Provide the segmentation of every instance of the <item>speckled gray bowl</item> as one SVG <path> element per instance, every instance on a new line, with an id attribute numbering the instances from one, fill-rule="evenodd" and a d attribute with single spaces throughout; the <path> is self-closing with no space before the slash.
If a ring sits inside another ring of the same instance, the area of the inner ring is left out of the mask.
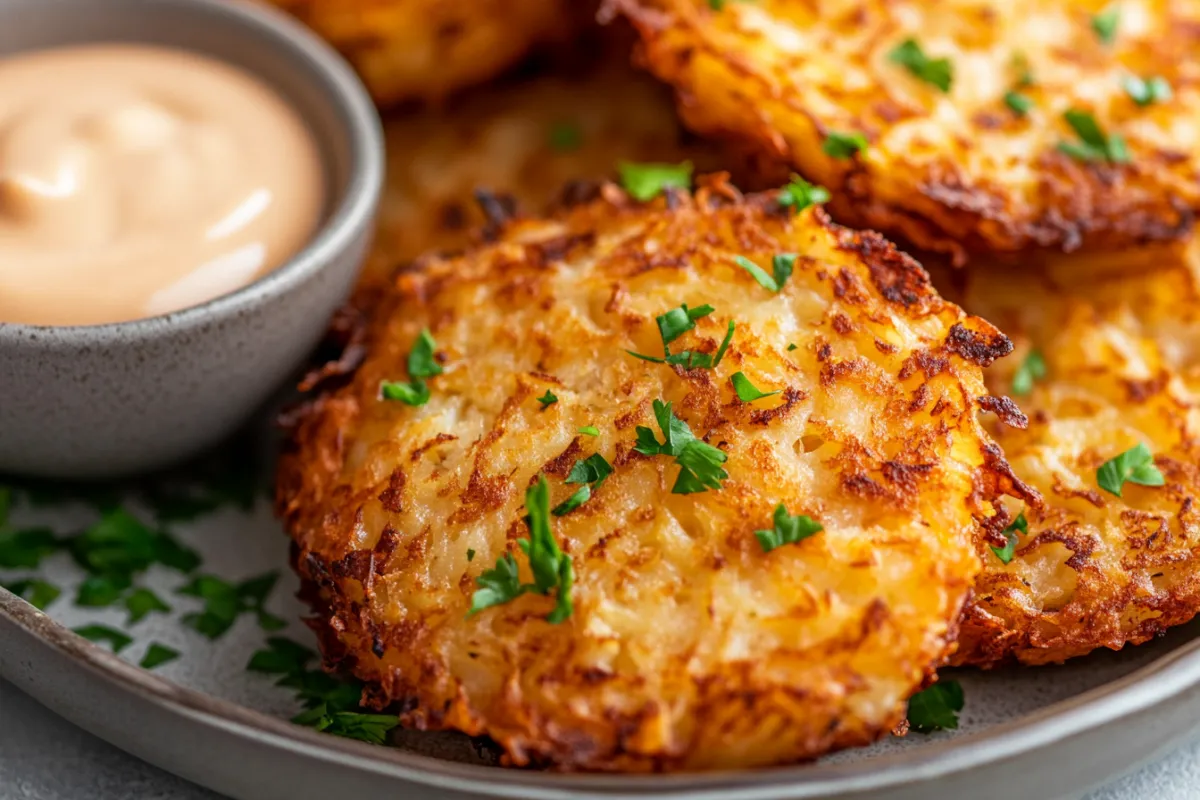
<path id="1" fill-rule="evenodd" d="M 324 152 L 331 198 L 323 227 L 305 250 L 281 268 L 242 290 L 176 313 L 134 322 L 81 327 L 45 327 L 0 323 L 0 471 L 63 478 L 98 478 L 149 470 L 189 456 L 233 431 L 287 379 L 319 340 L 333 311 L 345 300 L 365 254 L 383 175 L 383 145 L 378 118 L 362 85 L 341 58 L 302 27 L 269 8 L 217 0 L 0 0 L 0 56 L 61 45 L 103 41 L 141 42 L 187 49 L 224 59 L 263 77 L 301 112 Z"/>

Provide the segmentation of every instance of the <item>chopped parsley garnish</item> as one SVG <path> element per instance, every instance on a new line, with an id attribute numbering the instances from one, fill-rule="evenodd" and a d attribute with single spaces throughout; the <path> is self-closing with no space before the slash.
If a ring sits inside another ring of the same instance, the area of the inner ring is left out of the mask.
<path id="1" fill-rule="evenodd" d="M 137 588 L 124 599 L 125 607 L 129 613 L 128 624 L 134 624 L 142 620 L 151 613 L 170 613 L 171 607 L 160 598 L 153 591 L 143 588 Z"/>
<path id="2" fill-rule="evenodd" d="M 687 423 L 673 415 L 672 404 L 654 400 L 653 407 L 655 416 L 664 437 L 663 442 L 659 442 L 652 429 L 642 426 L 637 427 L 637 443 L 634 451 L 647 455 L 666 455 L 675 458 L 681 469 L 671 493 L 686 494 L 721 488 L 723 480 L 728 479 L 728 473 L 720 466 L 728 459 L 724 452 L 695 438 Z"/>
<path id="3" fill-rule="evenodd" d="M 196 569 L 200 562 L 199 556 L 164 532 L 155 530 L 125 510 L 118 508 L 106 514 L 82 534 L 69 541 L 70 550 L 76 561 L 93 575 L 130 577 L 145 570 L 156 562 L 186 573 Z"/>
<path id="4" fill-rule="evenodd" d="M 172 648 L 156 643 L 151 643 L 139 664 L 144 669 L 150 670 L 180 658 L 180 653 Z"/>
<path id="5" fill-rule="evenodd" d="M 423 380 L 415 379 L 410 383 L 384 382 L 380 385 L 383 399 L 401 402 L 411 406 L 420 406 L 426 404 L 431 396 L 428 386 Z"/>
<path id="6" fill-rule="evenodd" d="M 385 381 L 381 385 L 381 393 L 384 399 L 402 402 L 408 405 L 417 406 L 426 404 L 430 398 L 430 392 L 425 379 L 434 377 L 443 373 L 443 369 L 436 359 L 436 344 L 428 329 L 422 329 L 408 356 L 407 367 L 410 379 L 409 383 Z"/>
<path id="7" fill-rule="evenodd" d="M 915 77 L 934 86 L 944 93 L 949 91 L 953 80 L 953 67 L 948 58 L 931 58 L 926 55 L 918 42 L 910 37 L 892 50 L 888 55 L 889 60 L 904 67 Z"/>
<path id="8" fill-rule="evenodd" d="M 1000 561 L 1005 564 L 1010 563 L 1014 557 L 1016 544 L 1019 540 L 1019 534 L 1028 534 L 1028 523 L 1023 511 L 1002 532 L 1006 539 L 1006 545 L 1000 549 L 994 546 L 990 548 Z"/>
<path id="9" fill-rule="evenodd" d="M 1124 138 L 1118 133 L 1105 134 L 1091 113 L 1075 109 L 1064 112 L 1064 118 L 1080 139 L 1075 142 L 1059 142 L 1058 150 L 1074 159 L 1087 162 L 1106 161 L 1113 163 L 1128 163 L 1130 159 Z"/>
<path id="10" fill-rule="evenodd" d="M 910 697 L 908 705 L 908 721 L 912 730 L 922 733 L 931 733 L 938 730 L 952 730 L 958 728 L 958 713 L 963 709 L 965 702 L 964 694 L 961 685 L 956 681 L 941 681 Z"/>
<path id="11" fill-rule="evenodd" d="M 752 261 L 742 256 L 735 256 L 734 260 L 737 265 L 748 272 L 759 284 L 773 292 L 779 292 L 783 286 L 792 274 L 797 256 L 796 254 L 778 254 L 773 257 L 772 262 L 773 275 L 769 275 L 760 267 Z"/>
<path id="12" fill-rule="evenodd" d="M 1035 382 L 1044 378 L 1047 373 L 1047 367 L 1042 353 L 1035 349 L 1029 351 L 1013 375 L 1011 386 L 1011 391 L 1014 396 L 1026 396 L 1032 392 Z"/>
<path id="13" fill-rule="evenodd" d="M 108 643 L 114 653 L 119 653 L 132 643 L 133 639 L 122 632 L 107 626 L 94 624 L 72 629 L 74 633 L 92 642 L 99 643 Z"/>
<path id="14" fill-rule="evenodd" d="M 1109 45 L 1115 41 L 1120 19 L 1119 8 L 1118 4 L 1113 4 L 1091 18 L 1091 27 L 1101 42 Z"/>
<path id="15" fill-rule="evenodd" d="M 714 312 L 713 306 L 703 305 L 691 310 L 684 304 L 678 308 L 673 309 L 655 318 L 664 348 L 664 357 L 651 356 L 626 350 L 630 355 L 646 361 L 684 367 L 685 369 L 704 368 L 714 368 L 719 364 L 732 338 L 735 325 L 732 320 L 729 324 L 726 336 L 715 357 L 705 353 L 687 350 L 673 354 L 670 349 L 670 343 L 686 332 L 695 328 L 695 321 Z"/>
<path id="16" fill-rule="evenodd" d="M 579 149 L 583 141 L 583 134 L 581 129 L 577 124 L 570 122 L 558 122 L 551 127 L 548 134 L 548 141 L 552 150 L 561 153 L 571 152 Z"/>
<path id="17" fill-rule="evenodd" d="M 276 631 L 286 626 L 285 622 L 267 612 L 263 606 L 278 579 L 278 572 L 270 572 L 235 585 L 212 575 L 200 575 L 176 592 L 181 595 L 196 597 L 204 601 L 202 611 L 186 614 L 182 619 L 183 624 L 211 639 L 217 639 L 226 633 L 242 613 L 251 613 L 255 615 L 261 628 L 268 631 Z"/>
<path id="18" fill-rule="evenodd" d="M 132 584 L 131 578 L 123 575 L 114 575 L 108 576 L 101 575 L 87 577 L 80 585 L 77 591 L 75 602 L 77 606 L 92 608 L 107 607 L 117 602 L 125 592 Z"/>
<path id="19" fill-rule="evenodd" d="M 56 586 L 46 581 L 38 579 L 26 579 L 4 584 L 4 588 L 16 595 L 24 599 L 39 610 L 44 610 L 61 595 L 61 590 Z"/>
<path id="20" fill-rule="evenodd" d="M 775 549 L 787 544 L 793 544 L 810 537 L 823 530 L 822 524 L 805 515 L 789 515 L 785 506 L 782 502 L 774 510 L 773 519 L 774 527 L 770 530 L 756 530 L 755 534 L 764 552 L 768 553 Z"/>
<path id="21" fill-rule="evenodd" d="M 317 731 L 378 745 L 386 744 L 388 734 L 399 725 L 399 720 L 396 716 L 353 712 L 330 712 L 325 704 L 321 704 L 293 718 L 293 723 L 313 728 Z"/>
<path id="22" fill-rule="evenodd" d="M 1030 97 L 1014 90 L 1009 90 L 1004 96 L 1004 103 L 1016 114 L 1022 117 L 1026 116 L 1033 107 L 1034 103 Z"/>
<path id="23" fill-rule="evenodd" d="M 822 151 L 831 157 L 839 159 L 852 158 L 856 153 L 867 150 L 868 143 L 864 135 L 857 132 L 842 132 L 832 131 L 826 135 L 822 145 Z"/>
<path id="24" fill-rule="evenodd" d="M 537 398 L 537 401 L 545 408 L 555 403 L 557 403 L 559 398 L 548 389 L 542 397 Z"/>
<path id="25" fill-rule="evenodd" d="M 712 313 L 715 309 L 710 305 L 706 304 L 690 310 L 685 304 L 677 308 L 655 318 L 664 347 L 668 345 L 684 333 L 695 328 L 695 320 L 702 318 Z"/>
<path id="26" fill-rule="evenodd" d="M 400 724 L 396 716 L 363 713 L 359 711 L 362 689 L 358 683 L 340 680 L 317 669 L 310 669 L 307 665 L 317 657 L 310 649 L 284 638 L 273 637 L 268 640 L 268 650 L 255 652 L 246 669 L 264 674 L 281 676 L 276 685 L 294 689 L 307 710 L 293 718 L 292 722 L 310 727 L 325 733 L 375 744 L 385 744 L 388 733 Z"/>
<path id="27" fill-rule="evenodd" d="M 814 205 L 828 202 L 831 196 L 828 190 L 821 186 L 810 183 L 798 175 L 793 174 L 790 182 L 780 190 L 778 201 L 780 206 L 790 208 L 794 214 Z"/>
<path id="28" fill-rule="evenodd" d="M 599 430 L 596 426 L 583 426 L 578 429 L 579 434 L 597 437 L 601 434 Z"/>
<path id="29" fill-rule="evenodd" d="M 19 569 L 35 569 L 39 567 L 42 560 L 60 550 L 61 542 L 52 530 L 41 528 L 7 532 L 0 529 L 0 568 Z"/>
<path id="30" fill-rule="evenodd" d="M 1147 106 L 1155 103 L 1169 101 L 1173 96 L 1173 91 L 1168 81 L 1160 76 L 1144 78 L 1134 75 L 1126 75 L 1121 79 L 1122 87 L 1133 101 L 1139 106 Z"/>
<path id="31" fill-rule="evenodd" d="M 549 596 L 552 590 L 556 590 L 556 605 L 546 619 L 553 624 L 561 623 L 572 614 L 571 590 L 574 580 L 572 559 L 561 550 L 552 533 L 549 503 L 549 487 L 544 475 L 539 475 L 537 482 L 526 491 L 526 523 L 530 532 L 530 537 L 518 540 L 518 545 L 527 558 L 534 580 L 532 584 L 520 584 L 517 564 L 511 553 L 506 553 L 498 559 L 494 568 L 486 571 L 476 579 L 477 586 L 468 615 L 512 600 L 527 592 L 534 592 Z"/>
<path id="32" fill-rule="evenodd" d="M 472 562 L 476 553 L 474 549 L 469 548 L 466 554 L 468 562 Z"/>
<path id="33" fill-rule="evenodd" d="M 283 637 L 271 637 L 267 639 L 268 649 L 255 652 L 245 668 L 249 671 L 267 674 L 290 675 L 303 671 L 309 662 L 316 658 L 316 653 L 310 649 Z"/>
<path id="34" fill-rule="evenodd" d="M 789 344 L 786 349 L 789 352 L 796 350 L 799 347 L 797 345 L 793 343 L 789 343 Z"/>
<path id="35" fill-rule="evenodd" d="M 1156 467 L 1152 453 L 1144 443 L 1139 444 L 1104 463 L 1097 471 L 1097 481 L 1101 489 L 1121 498 L 1124 484 L 1128 482 L 1144 486 L 1155 487 L 1164 486 L 1165 480 L 1160 470 Z"/>
<path id="36" fill-rule="evenodd" d="M 740 371 L 733 374 L 730 379 L 738 399 L 744 402 L 749 402 L 779 394 L 781 391 L 762 392 L 753 385 L 743 372 Z"/>
<path id="37" fill-rule="evenodd" d="M 644 202 L 652 199 L 668 188 L 688 189 L 691 185 L 693 166 L 690 161 L 676 165 L 655 163 L 642 164 L 627 162 L 622 162 L 617 166 L 622 186 L 635 200 Z"/>
<path id="38" fill-rule="evenodd" d="M 612 471 L 612 467 L 606 459 L 600 454 L 594 454 L 585 459 L 577 461 L 568 475 L 565 482 L 569 484 L 582 484 L 580 488 L 566 501 L 554 508 L 552 512 L 555 516 L 564 516 L 577 508 L 589 500 L 593 492 L 605 481 Z"/>

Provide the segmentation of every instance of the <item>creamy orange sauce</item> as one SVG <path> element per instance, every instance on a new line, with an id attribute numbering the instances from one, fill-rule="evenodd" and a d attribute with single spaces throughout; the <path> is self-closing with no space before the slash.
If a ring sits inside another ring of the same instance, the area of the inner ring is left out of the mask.
<path id="1" fill-rule="evenodd" d="M 153 316 L 195 305 L 240 288 L 287 261 L 304 246 L 318 225 L 326 196 L 320 154 L 298 113 L 262 81 L 230 65 L 186 52 L 138 45 L 93 45 L 49 50 L 0 59 L 0 322 L 52 325 L 102 324 Z"/>

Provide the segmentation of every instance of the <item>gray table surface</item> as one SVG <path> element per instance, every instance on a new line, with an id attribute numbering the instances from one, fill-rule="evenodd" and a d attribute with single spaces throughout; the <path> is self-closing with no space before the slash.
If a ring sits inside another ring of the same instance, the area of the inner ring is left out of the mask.
<path id="1" fill-rule="evenodd" d="M 51 713 L 7 683 L 0 680 L 0 800 L 220 800 L 217 795 L 149 765 L 88 734 Z M 1200 797 L 1200 742 L 1178 750 L 1166 758 L 1087 796 L 1086 800 L 1195 800 Z"/>

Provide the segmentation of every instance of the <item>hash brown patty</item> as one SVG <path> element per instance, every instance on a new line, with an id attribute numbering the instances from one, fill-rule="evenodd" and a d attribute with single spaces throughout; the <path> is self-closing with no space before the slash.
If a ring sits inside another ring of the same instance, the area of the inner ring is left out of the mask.
<path id="1" fill-rule="evenodd" d="M 735 140 L 778 169 L 793 169 L 832 190 L 831 210 L 841 222 L 884 231 L 929 250 L 951 253 L 960 263 L 971 253 L 1013 252 L 1035 247 L 1100 249 L 1186 236 L 1200 200 L 1200 60 L 1200 4 L 1191 0 L 1007 0 L 1003 2 L 910 0 L 726 0 L 606 0 L 607 13 L 628 15 L 644 38 L 643 64 L 676 89 L 684 122 L 700 133 Z"/>
<path id="2" fill-rule="evenodd" d="M 994 394 L 1012 394 L 1030 419 L 1026 430 L 997 427 L 994 432 L 1017 475 L 1044 495 L 1044 508 L 1024 508 L 1027 531 L 1013 531 L 1014 550 L 1007 565 L 990 548 L 1003 538 L 982 547 L 984 568 L 961 626 L 957 663 L 991 666 L 1010 661 L 1034 664 L 1059 662 L 1095 650 L 1145 642 L 1170 627 L 1191 620 L 1200 608 L 1200 381 L 1200 279 L 1197 272 L 1200 243 L 1192 242 L 1099 256 L 1051 258 L 966 271 L 960 288 L 963 307 L 992 321 L 1015 338 L 1017 353 L 987 371 L 988 384 Z M 1098 472 L 1105 463 L 1141 443 L 1148 447 L 1164 486 L 1124 483 L 1119 497 L 1101 486 Z M 1013 503 L 1011 517 L 1022 510 Z"/>
<path id="3" fill-rule="evenodd" d="M 295 563 L 312 599 L 327 665 L 344 667 L 369 685 L 363 699 L 379 709 L 394 707 L 408 727 L 491 736 L 504 750 L 507 763 L 575 770 L 708 770 L 792 762 L 876 740 L 904 719 L 906 697 L 926 683 L 953 645 L 955 624 L 980 563 L 974 548 L 979 526 L 1003 526 L 995 503 L 1006 491 L 1032 500 L 981 427 L 977 409 L 993 406 L 980 369 L 1012 348 L 999 331 L 938 297 L 921 268 L 877 235 L 839 228 L 817 207 L 793 214 L 774 193 L 743 197 L 718 178 L 691 194 L 676 189 L 644 205 L 608 184 L 601 199 L 496 230 L 493 241 L 457 259 L 429 259 L 399 276 L 366 332 L 366 357 L 344 386 L 318 397 L 300 422 L 280 466 L 276 504 L 295 543 Z M 583 505 L 541 527 L 535 490 L 544 475 L 555 506 L 580 489 L 566 480 L 598 457 L 612 468 Z M 665 353 L 662 316 L 684 304 L 698 316 L 668 346 L 715 367 L 658 364 L 632 356 Z M 779 532 L 781 503 L 786 517 L 807 515 L 824 529 L 768 552 L 758 532 Z M 507 564 L 527 588 L 506 601 L 468 613 Z M 762 269 L 795 255 L 778 293 L 762 285 L 737 259 L 749 259 Z M 547 534 L 573 566 L 544 586 L 532 563 L 545 563 Z M 692 447 L 708 456 L 708 486 L 679 494 Z M 429 393 L 422 406 L 382 399 L 384 382 L 419 388 Z M 644 437 L 688 443 L 682 450 L 646 455 Z M 768 396 L 748 401 L 734 390 L 735 372 Z"/>

